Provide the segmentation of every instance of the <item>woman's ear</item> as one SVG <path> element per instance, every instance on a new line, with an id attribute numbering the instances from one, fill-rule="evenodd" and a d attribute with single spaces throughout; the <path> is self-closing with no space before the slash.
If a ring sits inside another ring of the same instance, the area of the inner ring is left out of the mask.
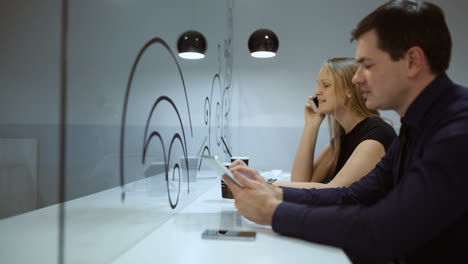
<path id="1" fill-rule="evenodd" d="M 346 98 L 350 99 L 352 95 L 351 89 L 347 88 L 349 89 L 346 89 L 346 93 L 345 91 Z"/>
<path id="2" fill-rule="evenodd" d="M 352 95 L 351 90 L 349 89 L 345 89 L 344 94 L 345 95 L 343 101 L 344 99 L 344 105 L 347 106 Z"/>

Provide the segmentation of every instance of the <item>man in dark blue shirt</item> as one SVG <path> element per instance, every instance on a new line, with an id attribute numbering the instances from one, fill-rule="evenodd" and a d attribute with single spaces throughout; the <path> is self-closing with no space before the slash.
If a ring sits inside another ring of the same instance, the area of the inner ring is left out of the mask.
<path id="1" fill-rule="evenodd" d="M 272 225 L 273 230 L 279 233 L 342 248 L 354 263 L 455 263 L 457 259 L 463 260 L 468 249 L 468 199 L 464 196 L 468 182 L 467 166 L 468 162 L 468 89 L 453 83 L 445 73 L 449 65 L 451 49 L 451 38 L 442 10 L 436 5 L 421 1 L 392 1 L 381 6 L 362 20 L 352 34 L 354 40 L 358 41 L 356 60 L 361 64 L 352 82 L 360 85 L 367 107 L 373 109 L 394 109 L 401 117 L 402 128 L 399 138 L 395 140 L 384 157 L 369 174 L 347 188 L 312 189 L 277 188 L 267 185 L 255 170 L 240 165 L 230 168 L 244 188 L 227 179 L 236 200 L 236 205 L 240 214 L 260 224 Z M 250 175 L 251 179 L 241 177 L 241 173 Z"/>

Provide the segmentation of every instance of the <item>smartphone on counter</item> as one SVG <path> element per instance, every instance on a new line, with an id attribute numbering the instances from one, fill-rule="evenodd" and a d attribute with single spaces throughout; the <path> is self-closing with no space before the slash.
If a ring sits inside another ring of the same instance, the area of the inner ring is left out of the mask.
<path id="1" fill-rule="evenodd" d="M 309 99 L 309 104 L 310 104 L 312 109 L 314 112 L 318 112 L 318 110 L 319 102 L 317 97 L 313 97 L 310 101 Z"/>
<path id="2" fill-rule="evenodd" d="M 256 232 L 248 231 L 242 231 L 222 230 L 208 229 L 203 231 L 202 235 L 202 239 L 214 239 L 227 240 L 254 241 L 256 238 Z"/>

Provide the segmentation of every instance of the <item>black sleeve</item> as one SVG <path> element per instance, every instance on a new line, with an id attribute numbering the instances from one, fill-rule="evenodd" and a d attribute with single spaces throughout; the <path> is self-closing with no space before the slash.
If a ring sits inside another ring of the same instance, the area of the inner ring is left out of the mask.
<path id="1" fill-rule="evenodd" d="M 384 145 L 385 151 L 388 151 L 388 149 L 396 136 L 395 130 L 389 124 L 382 120 L 379 120 L 381 121 L 375 123 L 368 132 L 365 136 L 365 137 L 362 141 L 369 139 L 375 140 Z"/>

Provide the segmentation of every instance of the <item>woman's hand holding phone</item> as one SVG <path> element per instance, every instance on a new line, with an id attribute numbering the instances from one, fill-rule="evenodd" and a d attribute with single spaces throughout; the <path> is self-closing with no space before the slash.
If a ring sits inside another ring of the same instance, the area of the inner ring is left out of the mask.
<path id="1" fill-rule="evenodd" d="M 318 112 L 318 109 L 319 105 L 318 100 L 316 96 L 309 96 L 308 100 L 309 100 L 305 107 L 305 120 L 306 124 L 311 124 L 320 125 L 325 115 L 322 114 Z"/>
<path id="2" fill-rule="evenodd" d="M 318 112 L 319 102 L 317 97 L 315 96 L 310 96 L 309 99 L 309 106 L 314 112 Z"/>

